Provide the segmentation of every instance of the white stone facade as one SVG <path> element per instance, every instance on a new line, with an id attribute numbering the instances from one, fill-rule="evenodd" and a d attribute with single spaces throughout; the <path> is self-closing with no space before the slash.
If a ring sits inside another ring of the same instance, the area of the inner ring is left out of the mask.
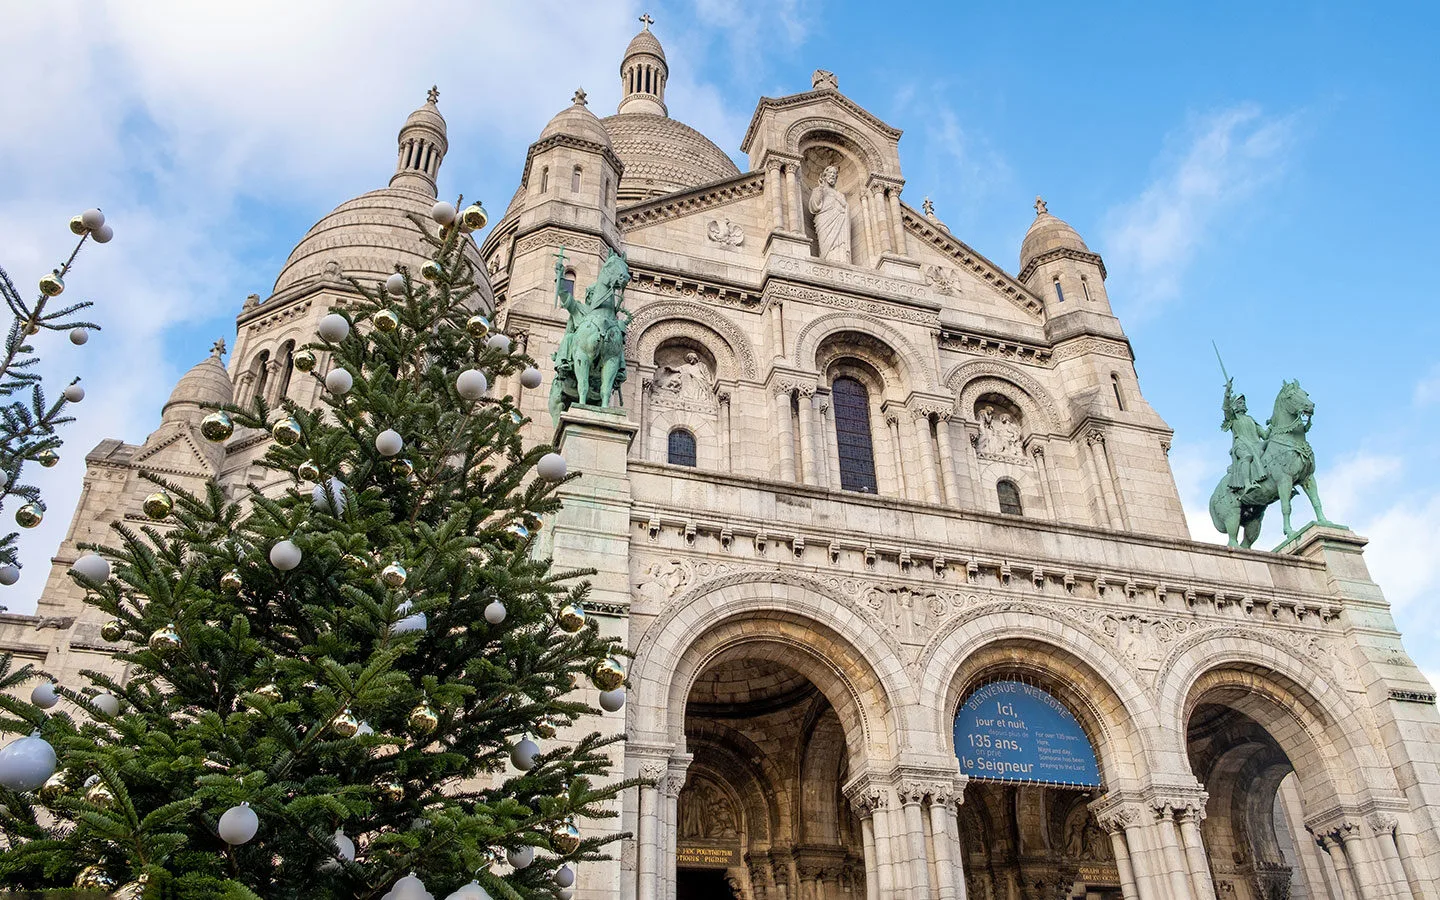
<path id="1" fill-rule="evenodd" d="M 576 895 L 584 900 L 1033 898 L 1411 900 L 1440 896 L 1440 722 L 1433 691 L 1409 658 L 1361 553 L 1364 540 L 1342 529 L 1312 527 L 1275 554 L 1191 542 L 1167 457 L 1171 431 L 1140 393 L 1131 346 L 1109 305 L 1103 261 L 1041 203 L 1013 276 L 903 201 L 899 133 L 841 94 L 833 74 L 817 71 L 811 91 L 760 102 L 742 146 L 751 171 L 728 174 L 706 138 L 666 116 L 667 61 L 647 26 L 623 58 L 624 115 L 598 120 L 579 94 L 532 146 L 513 202 L 476 252 L 490 276 L 498 321 L 543 366 L 565 326 L 553 302 L 555 255 L 563 245 L 578 287 L 590 284 L 608 247 L 629 258 L 627 373 L 619 409 L 573 409 L 552 432 L 542 389 L 502 383 L 533 419 L 536 441 L 556 440 L 582 480 L 565 485 L 565 508 L 543 531 L 543 549 L 567 567 L 595 567 L 592 612 L 634 652 L 628 705 L 598 726 L 627 733 L 622 773 L 652 782 L 626 795 L 619 821 L 591 825 L 628 832 L 612 863 L 585 865 Z M 340 207 L 301 242 L 270 299 L 244 308 L 229 374 L 241 399 L 258 389 L 312 403 L 283 382 L 292 348 L 347 291 L 340 273 L 382 273 L 420 250 L 397 237 L 397 217 L 431 203 L 445 132 L 422 107 L 403 130 L 396 182 Z M 138 517 L 141 468 L 200 483 L 265 484 L 254 464 L 267 436 L 238 434 L 217 454 L 179 408 L 141 448 L 106 441 L 90 455 L 84 494 L 37 616 L 3 616 L 5 648 L 62 676 L 106 664 L 105 643 L 64 572 L 81 541 L 102 540 L 109 521 Z M 970 780 L 960 773 L 951 730 L 956 710 L 972 690 L 1002 677 L 1039 685 L 1073 712 L 1095 749 L 1104 784 L 1091 792 Z M 831 165 L 848 210 L 850 263 L 822 261 L 807 198 Z"/>

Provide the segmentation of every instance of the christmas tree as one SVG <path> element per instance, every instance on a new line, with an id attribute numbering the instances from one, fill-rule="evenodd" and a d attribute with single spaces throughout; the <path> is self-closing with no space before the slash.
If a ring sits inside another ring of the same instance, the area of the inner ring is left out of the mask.
<path id="1" fill-rule="evenodd" d="M 113 620 L 104 630 L 130 671 L 124 683 L 92 672 L 84 689 L 41 685 L 31 704 L 0 694 L 0 728 L 28 736 L 0 750 L 4 846 L 0 853 L 0 884 L 29 888 L 68 885 L 166 898 L 567 898 L 576 862 L 601 855 L 604 841 L 580 834 L 577 819 L 609 815 L 603 804 L 628 785 L 607 781 L 609 737 L 594 733 L 564 744 L 555 733 L 591 711 L 575 688 L 592 681 L 608 711 L 623 704 L 622 650 L 584 615 L 582 573 L 558 571 L 531 553 L 534 532 L 559 505 L 554 490 L 566 476 L 564 460 L 548 446 L 525 446 L 522 417 L 510 397 L 493 397 L 487 383 L 517 372 L 529 388 L 541 375 L 478 310 L 477 274 L 464 253 L 485 212 L 441 202 L 432 213 L 440 228 L 416 219 L 417 235 L 434 250 L 419 274 L 400 270 L 381 286 L 352 283 L 361 296 L 321 321 L 316 340 L 296 355 L 295 367 L 326 385 L 321 409 L 234 407 L 213 411 L 201 425 L 206 438 L 226 441 L 238 427 L 271 432 L 264 464 L 291 477 L 285 495 L 230 498 L 215 484 L 199 497 L 158 479 L 143 508 L 154 524 L 137 529 L 117 523 L 115 546 L 90 548 L 71 573 Z M 23 673 L 5 673 L 0 687 L 16 687 Z"/>

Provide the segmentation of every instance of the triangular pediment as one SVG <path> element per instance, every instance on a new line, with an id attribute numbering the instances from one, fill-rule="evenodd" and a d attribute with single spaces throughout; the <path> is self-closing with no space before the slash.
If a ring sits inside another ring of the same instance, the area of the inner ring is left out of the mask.
<path id="1" fill-rule="evenodd" d="M 837 142 L 852 150 L 869 175 L 895 180 L 901 178 L 898 145 L 902 131 L 887 124 L 836 89 L 823 88 L 780 98 L 762 98 L 758 104 L 740 149 L 750 157 L 752 169 L 763 169 L 770 159 L 798 158 L 818 134 L 823 144 Z"/>
<path id="2" fill-rule="evenodd" d="M 927 281 L 942 294 L 979 296 L 1005 304 L 1007 308 L 1018 312 L 1021 321 L 1041 325 L 1046 318 L 1043 303 L 1022 283 L 951 233 L 942 225 L 929 219 L 906 204 L 902 204 L 903 218 L 912 254 L 921 264 L 921 270 Z"/>
<path id="3" fill-rule="evenodd" d="M 189 427 L 175 424 L 162 424 L 161 428 L 150 435 L 130 463 L 135 467 L 159 474 L 165 474 L 209 477 L 215 472 L 218 455 L 224 451 L 207 443 L 203 446 Z"/>

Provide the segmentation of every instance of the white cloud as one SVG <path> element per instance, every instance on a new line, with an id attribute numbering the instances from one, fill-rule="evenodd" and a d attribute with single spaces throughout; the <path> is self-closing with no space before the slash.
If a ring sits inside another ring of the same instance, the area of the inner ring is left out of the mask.
<path id="1" fill-rule="evenodd" d="M 1228 464 L 1228 450 L 1225 442 L 1214 437 L 1201 441 L 1184 440 L 1176 438 L 1168 456 L 1193 540 L 1224 544 L 1229 538 L 1214 528 L 1208 512 L 1209 497 Z"/>
<path id="2" fill-rule="evenodd" d="M 1160 174 L 1133 200 L 1110 212 L 1104 232 L 1106 257 L 1114 271 L 1122 271 L 1140 310 L 1154 307 L 1176 296 L 1185 270 L 1202 245 L 1230 213 L 1283 171 L 1286 151 L 1295 139 L 1296 116 L 1269 117 L 1253 104 L 1244 104 L 1196 119 L 1181 134 L 1172 136 L 1168 142 L 1181 148 L 1163 154 Z"/>
<path id="3" fill-rule="evenodd" d="M 1413 396 L 1414 403 L 1418 406 L 1427 406 L 1440 403 L 1440 364 L 1435 364 L 1429 371 L 1416 385 Z"/>
<path id="4" fill-rule="evenodd" d="M 48 333 L 37 339 L 51 391 L 78 372 L 89 392 L 65 432 L 59 467 L 27 470 L 26 479 L 41 486 L 49 509 L 43 526 L 21 537 L 22 583 L 0 595 L 0 602 L 17 612 L 32 609 L 77 500 L 85 455 L 103 437 L 143 440 L 179 374 L 201 358 L 212 337 L 234 335 L 228 317 L 251 290 L 265 294 L 288 247 L 301 235 L 275 232 L 276 212 L 317 217 L 342 200 L 384 184 L 393 166 L 395 133 L 432 83 L 440 84 L 451 146 L 441 179 L 504 209 L 530 141 L 582 83 L 602 116 L 619 101 L 618 57 L 637 27 L 638 0 L 577 4 L 556 0 L 478 6 L 457 0 L 430 3 L 419 13 L 376 2 L 110 3 L 60 1 L 9 7 L 0 37 L 0 104 L 8 119 L 0 137 L 0 167 L 7 179 L 0 205 L 0 262 L 25 292 L 69 250 L 68 217 L 92 204 L 104 207 L 117 232 L 113 243 L 83 253 L 62 298 L 97 300 L 93 318 L 106 329 L 82 349 Z M 164 354 L 166 334 L 202 321 L 219 325 L 174 360 Z"/>

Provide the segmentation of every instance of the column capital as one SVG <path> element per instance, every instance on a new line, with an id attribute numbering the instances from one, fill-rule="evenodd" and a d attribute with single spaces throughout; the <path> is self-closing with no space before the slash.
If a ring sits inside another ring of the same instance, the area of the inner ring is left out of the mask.
<path id="1" fill-rule="evenodd" d="M 1092 446 L 1099 444 L 1103 446 L 1106 440 L 1105 435 L 1102 431 L 1096 429 L 1087 433 L 1085 438 L 1087 445 Z"/>
<path id="2" fill-rule="evenodd" d="M 1141 825 L 1144 820 L 1146 805 L 1139 796 L 1131 792 L 1107 794 L 1090 803 L 1090 808 L 1101 828 L 1111 834 L 1122 832 L 1127 828 Z"/>

